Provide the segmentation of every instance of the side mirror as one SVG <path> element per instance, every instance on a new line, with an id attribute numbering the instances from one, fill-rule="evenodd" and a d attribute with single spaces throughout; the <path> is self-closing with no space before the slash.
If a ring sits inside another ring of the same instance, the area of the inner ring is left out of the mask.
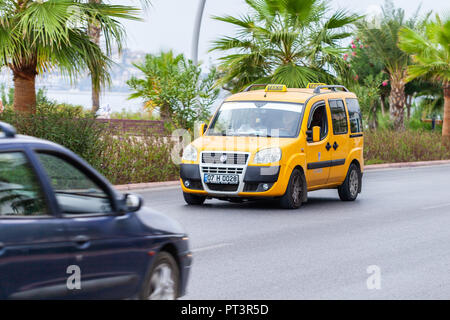
<path id="1" fill-rule="evenodd" d="M 204 123 L 200 125 L 200 129 L 199 130 L 200 136 L 203 136 L 206 131 L 208 126 L 206 126 L 208 125 Z"/>
<path id="2" fill-rule="evenodd" d="M 321 127 L 317 126 L 314 126 L 312 130 L 312 138 L 313 142 L 319 142 L 320 140 L 320 135 Z"/>
<path id="3" fill-rule="evenodd" d="M 142 206 L 143 204 L 143 200 L 141 196 L 134 194 L 125 194 L 124 201 L 124 206 L 123 204 L 122 212 L 135 212 L 139 210 Z"/>

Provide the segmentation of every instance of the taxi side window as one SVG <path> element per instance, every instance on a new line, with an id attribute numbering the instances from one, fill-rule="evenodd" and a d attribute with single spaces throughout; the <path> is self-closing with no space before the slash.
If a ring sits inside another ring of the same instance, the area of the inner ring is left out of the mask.
<path id="1" fill-rule="evenodd" d="M 321 128 L 320 135 L 320 140 L 322 140 L 327 136 L 328 132 L 328 125 L 326 108 L 325 104 L 321 104 L 319 105 L 313 106 L 310 116 L 309 120 L 310 122 L 308 126 L 308 130 L 313 130 L 311 129 L 315 126 L 319 126 Z M 312 137 L 311 137 L 307 140 L 312 143 Z"/>
<path id="2" fill-rule="evenodd" d="M 31 167 L 25 155 L 21 152 L 9 152 L 7 153 L 0 153 L 0 217 L 24 217 L 49 216 L 47 206 L 39 184 L 38 179 Z"/>
<path id="3" fill-rule="evenodd" d="M 361 113 L 359 104 L 357 99 L 351 98 L 346 99 L 346 100 L 349 116 L 351 133 L 359 133 L 363 131 L 362 119 L 362 115 Z"/>
<path id="4" fill-rule="evenodd" d="M 347 116 L 344 104 L 342 100 L 329 100 L 329 103 L 331 114 L 333 128 L 333 132 L 335 135 L 344 134 L 348 133 L 348 129 Z"/>

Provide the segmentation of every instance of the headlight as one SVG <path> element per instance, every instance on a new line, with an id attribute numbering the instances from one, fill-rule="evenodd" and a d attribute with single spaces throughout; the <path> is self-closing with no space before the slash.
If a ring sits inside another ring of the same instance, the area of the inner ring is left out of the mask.
<path id="1" fill-rule="evenodd" d="M 267 149 L 264 149 L 256 153 L 253 162 L 256 163 L 261 164 L 277 162 L 281 160 L 282 153 L 280 148 L 271 148 Z"/>
<path id="2" fill-rule="evenodd" d="M 183 153 L 182 160 L 187 161 L 196 161 L 198 153 L 196 148 L 192 145 L 188 145 L 184 150 Z"/>

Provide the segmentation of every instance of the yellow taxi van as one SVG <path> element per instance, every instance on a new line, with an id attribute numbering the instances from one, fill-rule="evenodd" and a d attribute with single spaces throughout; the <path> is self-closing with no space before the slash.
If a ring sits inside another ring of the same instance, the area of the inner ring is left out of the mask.
<path id="1" fill-rule="evenodd" d="M 356 95 L 340 85 L 317 84 L 309 84 L 307 88 L 288 88 L 284 85 L 264 85 L 264 89 L 257 89 L 260 85 L 252 85 L 242 92 L 229 96 L 216 111 L 208 126 L 204 123 L 200 129 L 200 136 L 184 149 L 180 171 L 180 181 L 185 201 L 190 205 L 202 205 L 205 200 L 214 198 L 236 202 L 262 198 L 278 199 L 281 207 L 290 209 L 299 208 L 307 199 L 308 192 L 313 190 L 336 188 L 342 201 L 354 201 L 361 191 L 364 162 L 363 155 L 363 130 L 361 113 Z"/>

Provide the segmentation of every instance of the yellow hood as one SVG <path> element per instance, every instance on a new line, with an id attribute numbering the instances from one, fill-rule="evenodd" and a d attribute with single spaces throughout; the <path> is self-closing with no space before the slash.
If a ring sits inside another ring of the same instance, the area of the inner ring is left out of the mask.
<path id="1" fill-rule="evenodd" d="M 193 145 L 197 148 L 198 152 L 207 151 L 228 151 L 226 152 L 234 151 L 249 152 L 253 154 L 260 150 L 273 147 L 278 147 L 282 149 L 296 142 L 297 138 L 279 138 L 257 137 L 221 136 L 202 136 L 194 141 Z"/>

